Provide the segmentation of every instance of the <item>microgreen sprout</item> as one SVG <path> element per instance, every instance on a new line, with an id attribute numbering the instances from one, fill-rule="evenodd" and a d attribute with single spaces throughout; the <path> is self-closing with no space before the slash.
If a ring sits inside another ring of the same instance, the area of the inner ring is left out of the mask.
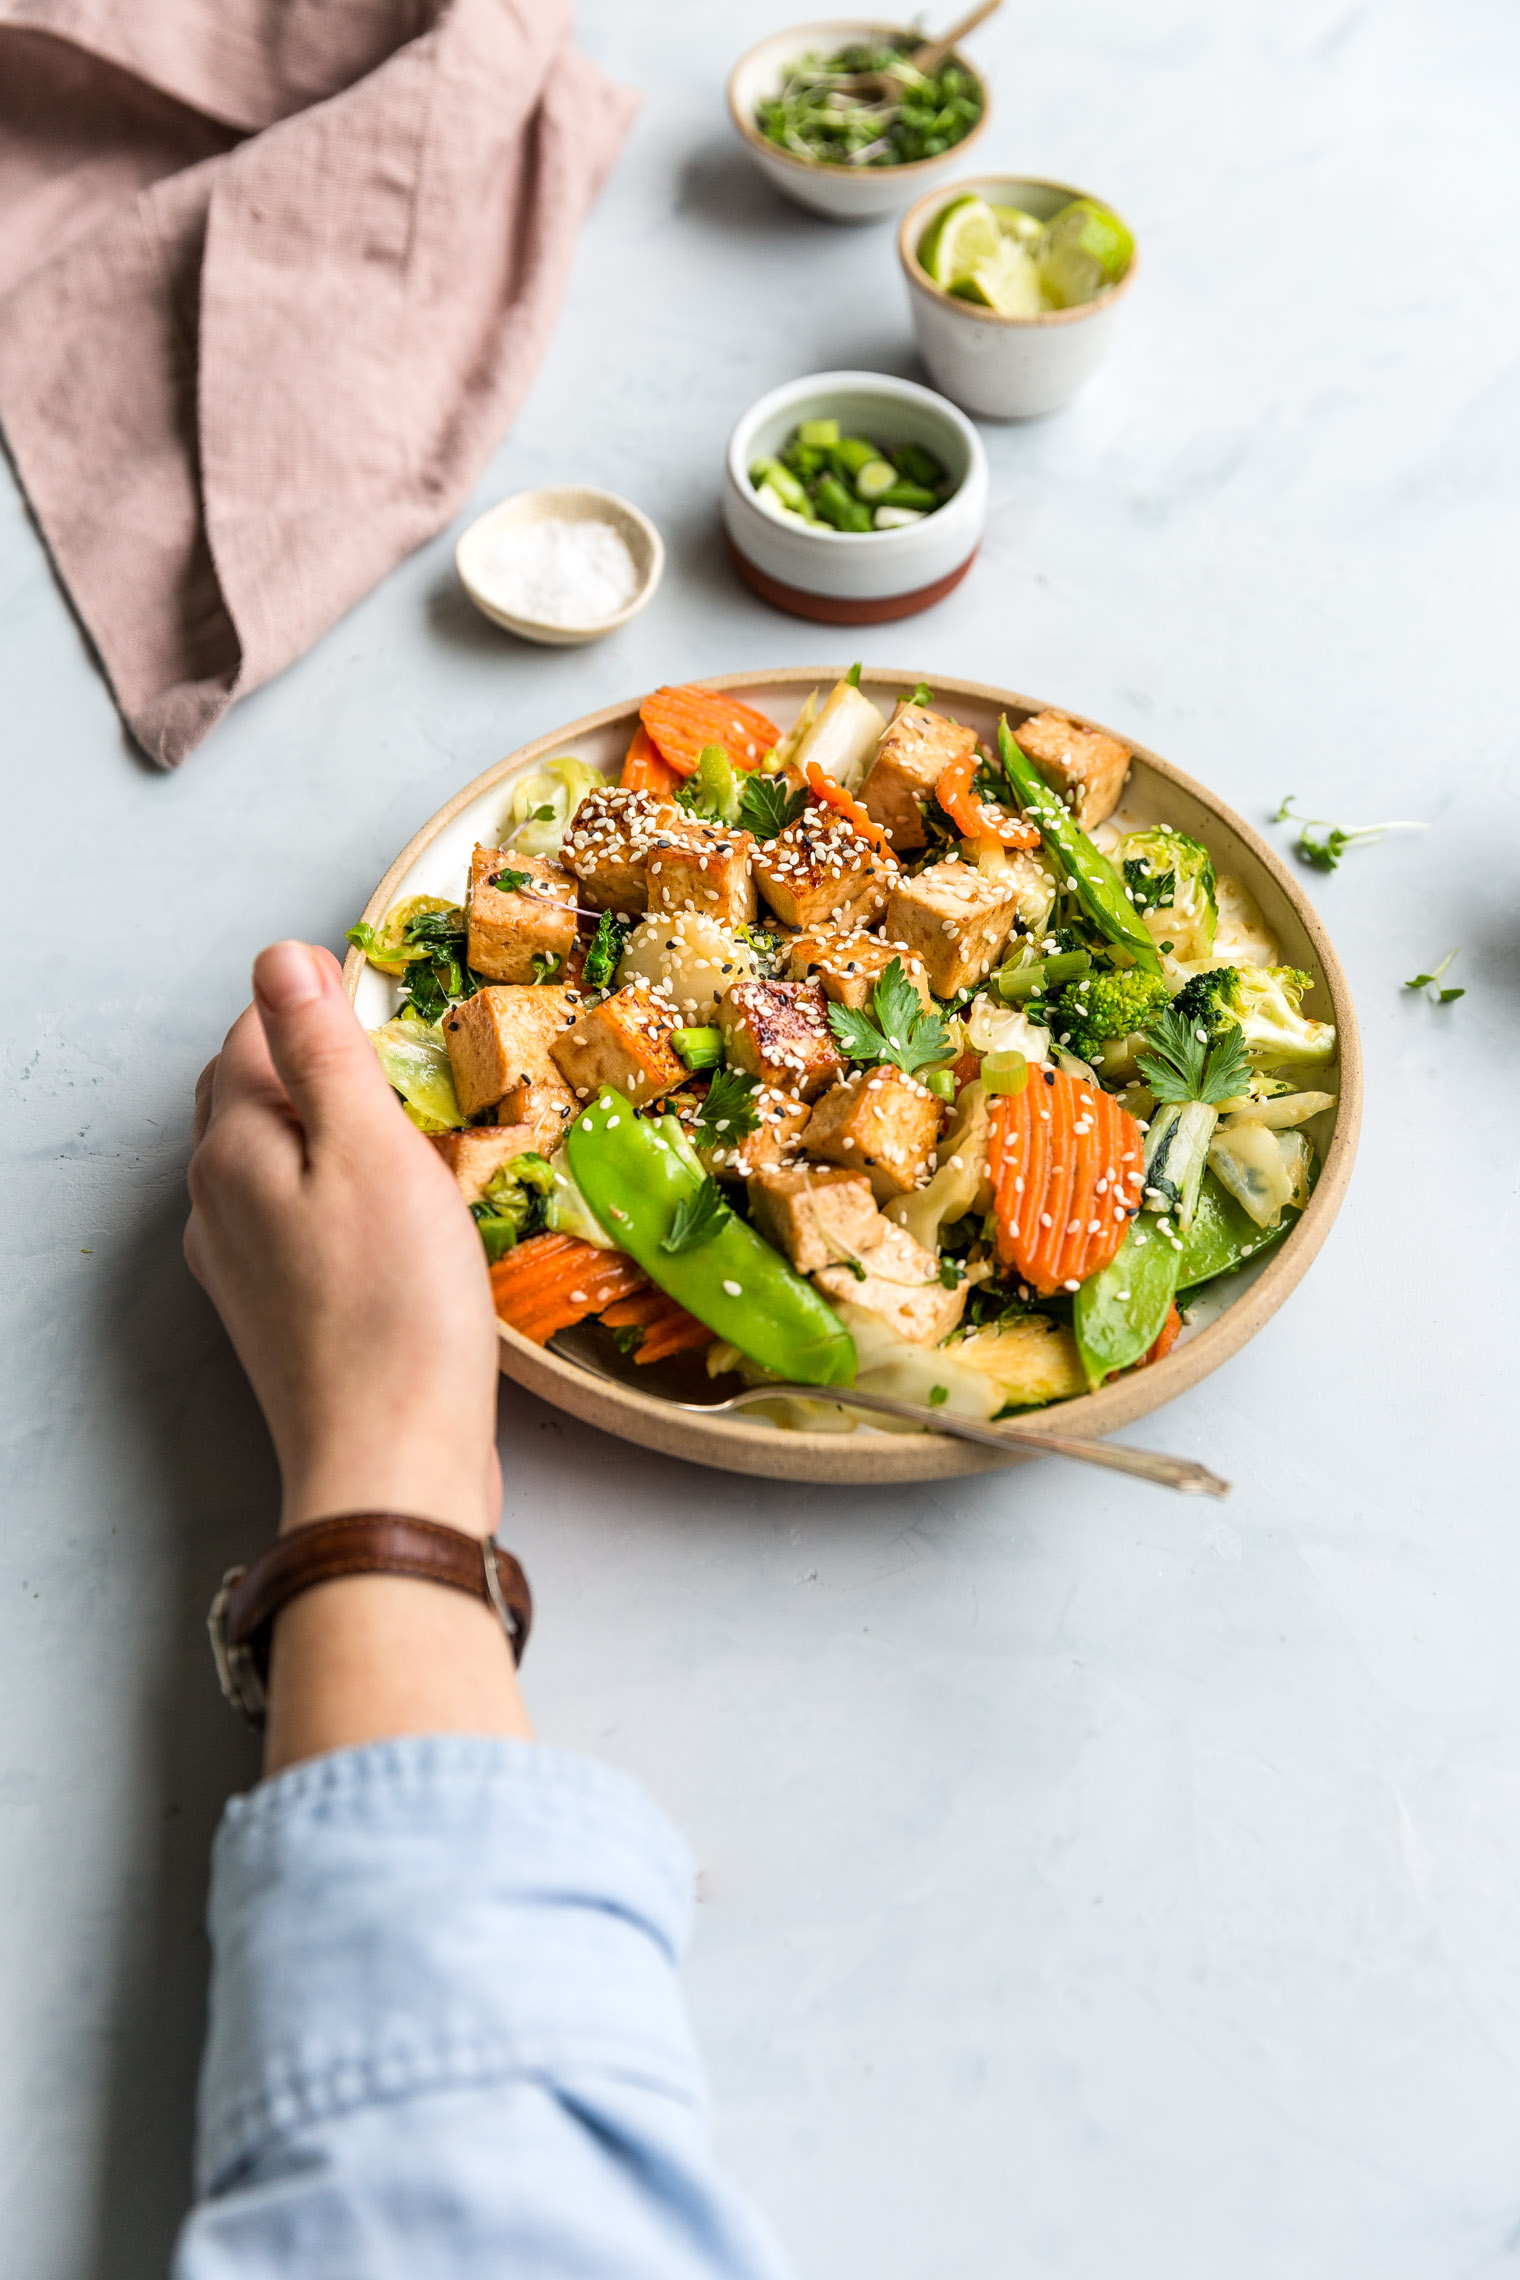
<path id="1" fill-rule="evenodd" d="M 1335 871 L 1348 847 L 1358 842 L 1379 839 L 1389 830 L 1428 828 L 1424 821 L 1395 820 L 1351 827 L 1340 827 L 1328 819 L 1303 817 L 1293 805 L 1297 795 L 1287 795 L 1272 820 L 1277 823 L 1292 821 L 1300 826 L 1295 851 L 1302 862 L 1326 872 Z M 1315 829 L 1325 834 L 1320 839 L 1313 836 Z"/>
<path id="2" fill-rule="evenodd" d="M 1461 951 L 1454 947 L 1430 973 L 1421 973 L 1406 981 L 1403 986 L 1410 991 L 1427 993 L 1433 989 L 1437 993 L 1433 1002 L 1446 1004 L 1462 997 L 1466 993 L 1463 987 L 1441 987 L 1442 978 Z"/>

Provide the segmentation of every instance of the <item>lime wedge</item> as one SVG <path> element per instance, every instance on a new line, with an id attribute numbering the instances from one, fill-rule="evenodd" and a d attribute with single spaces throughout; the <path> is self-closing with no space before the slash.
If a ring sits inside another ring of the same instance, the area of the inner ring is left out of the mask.
<path id="1" fill-rule="evenodd" d="M 1037 247 L 1044 236 L 1044 225 L 1033 215 L 1018 207 L 993 203 L 990 208 L 1003 234 L 1017 242 Z"/>
<path id="2" fill-rule="evenodd" d="M 1062 209 L 1049 224 L 1039 265 L 1041 280 L 1047 300 L 1055 307 L 1070 307 L 1089 300 L 1120 280 L 1128 268 L 1134 252 L 1133 236 L 1114 212 L 1092 201 L 1079 198 Z"/>
<path id="3" fill-rule="evenodd" d="M 969 193 L 950 202 L 933 221 L 919 244 L 919 260 L 933 281 L 947 288 L 971 276 L 978 264 L 995 256 L 1004 240 L 992 208 L 978 196 Z"/>
<path id="4" fill-rule="evenodd" d="M 1033 249 L 1004 237 L 992 257 L 978 263 L 969 278 L 958 283 L 954 290 L 964 298 L 977 301 L 1005 317 L 1027 318 L 1041 314 L 1046 305 L 1042 295 L 1039 266 Z"/>

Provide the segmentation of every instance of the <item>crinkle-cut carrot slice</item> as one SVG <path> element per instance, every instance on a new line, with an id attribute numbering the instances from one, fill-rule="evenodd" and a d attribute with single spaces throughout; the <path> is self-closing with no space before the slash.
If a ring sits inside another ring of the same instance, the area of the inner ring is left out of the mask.
<path id="1" fill-rule="evenodd" d="M 639 1363 L 657 1361 L 666 1355 L 712 1342 L 713 1332 L 664 1291 L 651 1287 L 604 1310 L 601 1319 L 611 1329 L 640 1327 L 645 1333 L 634 1353 Z"/>
<path id="2" fill-rule="evenodd" d="M 1136 1366 L 1143 1368 L 1164 1359 L 1176 1342 L 1182 1326 L 1180 1311 L 1174 1301 L 1170 1309 L 1166 1320 L 1153 1346 Z"/>
<path id="3" fill-rule="evenodd" d="M 676 1303 L 653 1284 L 633 1296 L 616 1302 L 604 1310 L 601 1319 L 609 1328 L 644 1327 L 656 1320 Z"/>
<path id="4" fill-rule="evenodd" d="M 559 1329 L 568 1328 L 644 1288 L 648 1277 L 624 1252 L 602 1249 L 576 1238 L 552 1234 L 528 1238 L 491 1268 L 491 1282 L 497 1318 L 542 1346 Z"/>
<path id="5" fill-rule="evenodd" d="M 1012 848 L 1031 848 L 1040 845 L 1040 833 L 1033 824 L 979 798 L 974 791 L 974 778 L 982 756 L 975 748 L 969 753 L 945 766 L 934 785 L 934 798 L 965 839 L 993 840 Z"/>
<path id="6" fill-rule="evenodd" d="M 1088 1242 L 1097 1230 L 1091 1227 L 1100 1148 L 1099 1128 L 1101 1086 L 1084 1086 L 1079 1080 L 1073 1086 L 1072 1179 L 1062 1216 L 1056 1219 L 1055 1232 L 1059 1240 L 1052 1267 L 1059 1286 L 1080 1280 L 1079 1267 Z"/>
<path id="7" fill-rule="evenodd" d="M 645 699 L 640 709 L 641 722 L 665 763 L 682 778 L 691 775 L 705 746 L 719 744 L 737 769 L 754 770 L 779 740 L 781 731 L 765 715 L 733 698 L 692 685 L 680 687 L 664 686 Z"/>
<path id="8" fill-rule="evenodd" d="M 669 794 L 683 779 L 681 773 L 664 761 L 641 721 L 636 727 L 623 764 L 620 780 L 620 788 L 652 791 L 657 794 Z"/>
<path id="9" fill-rule="evenodd" d="M 855 831 L 879 853 L 891 855 L 890 843 L 883 831 L 838 780 L 828 774 L 819 764 L 809 761 L 804 764 L 802 772 L 808 789 L 821 803 L 829 805 L 845 817 Z"/>
<path id="10" fill-rule="evenodd" d="M 673 1316 L 655 1323 L 648 1328 L 634 1355 L 636 1364 L 643 1365 L 660 1361 L 682 1351 L 695 1350 L 713 1343 L 713 1333 L 707 1326 L 681 1309 L 679 1320 Z"/>
<path id="11" fill-rule="evenodd" d="M 1088 1278 L 1116 1254 L 1140 1194 L 1141 1139 L 1138 1124 L 1093 1082 L 1070 1077 L 1063 1071 L 1034 1069 L 1022 1094 L 997 1097 L 991 1112 L 989 1167 L 993 1175 L 999 1259 L 1044 1297 Z"/>

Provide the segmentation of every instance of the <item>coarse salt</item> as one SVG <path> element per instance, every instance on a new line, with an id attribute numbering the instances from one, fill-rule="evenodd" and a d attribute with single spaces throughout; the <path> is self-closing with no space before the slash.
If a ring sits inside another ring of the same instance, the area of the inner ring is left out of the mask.
<path id="1" fill-rule="evenodd" d="M 477 558 L 472 574 L 484 595 L 505 613 L 520 619 L 567 628 L 595 625 L 617 616 L 633 602 L 639 590 L 640 576 L 627 543 L 618 531 L 604 522 L 549 517 L 536 522 L 508 526 L 494 533 Z"/>

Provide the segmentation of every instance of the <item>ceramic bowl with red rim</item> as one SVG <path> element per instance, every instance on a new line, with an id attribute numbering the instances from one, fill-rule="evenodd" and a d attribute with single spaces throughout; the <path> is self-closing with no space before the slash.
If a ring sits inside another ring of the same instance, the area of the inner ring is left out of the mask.
<path id="1" fill-rule="evenodd" d="M 928 388 L 893 376 L 860 370 L 812 374 L 775 388 L 743 414 L 728 439 L 721 510 L 729 547 L 738 572 L 763 599 L 791 614 L 824 623 L 858 625 L 886 622 L 924 610 L 953 590 L 970 568 L 982 536 L 989 501 L 986 453 L 974 426 L 957 407 Z M 761 504 L 751 472 L 757 462 L 777 455 L 804 421 L 837 419 L 842 435 L 863 437 L 887 448 L 916 443 L 942 463 L 952 486 L 940 507 L 907 526 L 856 533 L 778 519 Z"/>

